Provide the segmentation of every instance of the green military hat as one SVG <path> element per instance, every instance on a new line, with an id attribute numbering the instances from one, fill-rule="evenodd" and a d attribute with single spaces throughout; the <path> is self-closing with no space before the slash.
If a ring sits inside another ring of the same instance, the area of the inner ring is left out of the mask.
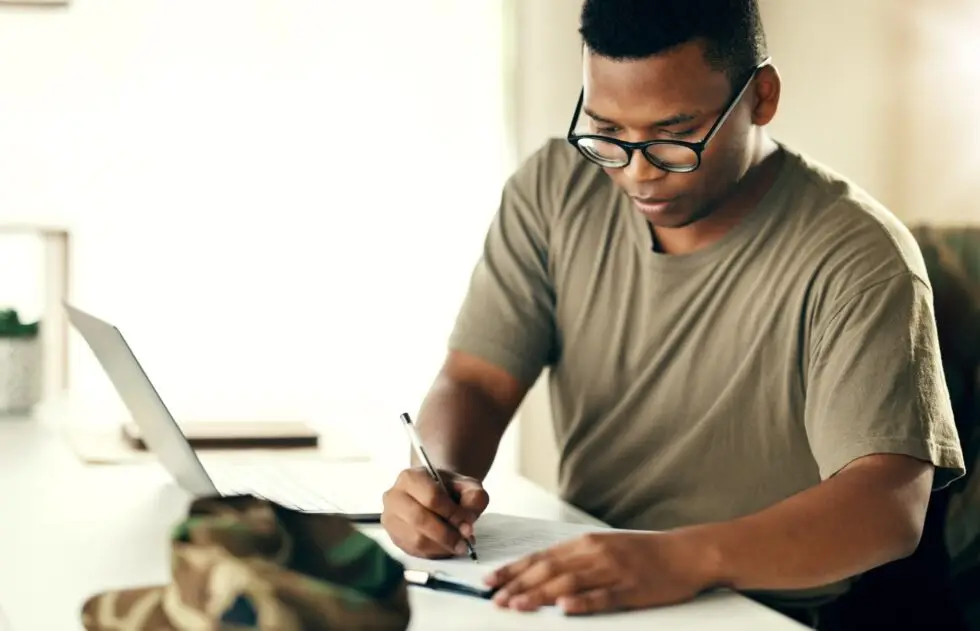
<path id="1" fill-rule="evenodd" d="M 171 581 L 164 585 L 113 590 L 95 595 L 86 601 L 81 612 L 86 631 L 273 631 L 343 630 L 348 631 L 403 631 L 408 627 L 410 613 L 403 565 L 386 553 L 378 543 L 355 528 L 341 516 L 298 513 L 269 501 L 247 496 L 194 500 L 185 519 L 175 528 L 171 541 Z"/>

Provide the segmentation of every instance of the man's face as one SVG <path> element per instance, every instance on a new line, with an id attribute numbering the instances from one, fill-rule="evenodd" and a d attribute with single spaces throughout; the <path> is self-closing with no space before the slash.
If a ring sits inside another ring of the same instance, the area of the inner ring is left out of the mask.
<path id="1" fill-rule="evenodd" d="M 742 85 L 733 85 L 729 76 L 708 66 L 700 43 L 689 43 L 669 52 L 636 61 L 615 61 L 584 51 L 584 100 L 576 131 L 601 135 L 634 142 L 658 139 L 697 142 L 703 139 Z M 656 168 L 638 151 L 634 153 L 629 165 L 623 168 L 605 170 L 615 183 L 634 199 L 634 206 L 656 227 L 678 228 L 707 217 L 729 190 L 747 170 L 751 156 L 752 105 L 754 100 L 751 86 L 703 151 L 700 168 L 690 173 L 669 173 Z"/>

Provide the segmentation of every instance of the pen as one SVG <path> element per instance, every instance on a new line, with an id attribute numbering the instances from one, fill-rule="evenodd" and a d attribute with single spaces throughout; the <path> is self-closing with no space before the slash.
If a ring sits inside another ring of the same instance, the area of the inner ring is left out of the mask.
<path id="1" fill-rule="evenodd" d="M 404 578 L 408 584 L 431 589 L 486 599 L 491 599 L 496 592 L 495 588 L 473 585 L 439 572 L 429 572 L 418 570 L 404 570 Z"/>
<path id="2" fill-rule="evenodd" d="M 425 467 L 432 479 L 440 485 L 449 498 L 453 499 L 453 494 L 428 457 L 419 435 L 410 417 L 406 412 L 400 415 L 401 422 L 405 428 L 411 443 L 418 457 Z M 466 543 L 470 558 L 475 561 L 478 561 L 477 555 L 471 543 L 467 540 Z"/>

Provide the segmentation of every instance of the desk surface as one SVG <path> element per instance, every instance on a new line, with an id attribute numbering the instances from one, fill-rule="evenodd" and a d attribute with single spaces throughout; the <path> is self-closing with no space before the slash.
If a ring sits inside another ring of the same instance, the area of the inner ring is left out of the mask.
<path id="1" fill-rule="evenodd" d="M 69 630 L 82 629 L 79 612 L 84 599 L 101 590 L 167 582 L 169 567 L 168 537 L 172 525 L 182 517 L 191 498 L 174 484 L 163 469 L 154 464 L 87 466 L 80 463 L 63 443 L 56 429 L 35 421 L 0 419 L 0 486 L 3 490 L 0 542 L 0 619 L 5 615 L 11 631 Z M 699 630 L 790 631 L 804 627 L 741 596 L 729 593 L 715 594 L 678 607 L 589 618 L 565 618 L 553 609 L 531 614 L 498 610 L 492 603 L 414 588 L 411 592 L 412 618 L 411 631 L 459 630 L 464 619 L 467 631 L 514 629 L 533 631 L 538 629 L 671 630 Z M 492 475 L 486 484 L 491 495 L 491 511 L 534 517 L 588 523 L 589 518 L 526 480 Z M 351 480 L 363 480 L 368 492 L 380 492 L 377 482 L 389 474 L 364 463 L 337 463 L 324 466 L 339 474 L 326 476 L 348 486 Z"/>

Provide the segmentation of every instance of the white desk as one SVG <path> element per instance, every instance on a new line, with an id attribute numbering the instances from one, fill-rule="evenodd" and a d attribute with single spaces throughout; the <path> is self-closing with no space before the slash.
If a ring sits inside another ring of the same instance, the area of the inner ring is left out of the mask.
<path id="1" fill-rule="evenodd" d="M 168 475 L 155 464 L 83 466 L 64 445 L 54 429 L 36 421 L 0 420 L 0 606 L 13 631 L 81 630 L 80 607 L 91 594 L 107 589 L 168 582 L 170 529 L 185 513 L 190 497 L 172 483 Z M 410 592 L 412 611 L 411 631 L 598 629 L 610 631 L 695 630 L 793 631 L 804 627 L 737 594 L 716 594 L 679 607 L 588 618 L 565 618 L 553 609 L 531 614 L 498 610 L 491 602 L 414 588 Z M 486 483 L 492 499 L 489 511 L 588 523 L 589 518 L 525 480 L 492 478 Z M 338 484 L 349 485 L 371 466 L 359 463 L 330 464 Z"/>

